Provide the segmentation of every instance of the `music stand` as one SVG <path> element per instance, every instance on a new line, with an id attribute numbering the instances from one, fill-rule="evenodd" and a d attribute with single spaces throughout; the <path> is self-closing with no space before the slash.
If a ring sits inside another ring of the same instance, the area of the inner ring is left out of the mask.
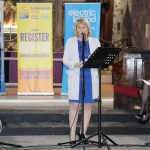
<path id="1" fill-rule="evenodd" d="M 98 47 L 91 55 L 89 59 L 88 59 L 86 63 L 84 63 L 83 69 L 86 68 L 98 68 L 99 76 L 99 99 L 95 102 L 98 102 L 98 131 L 97 131 L 93 134 L 92 135 L 81 140 L 76 140 L 76 142 L 79 141 L 79 142 L 75 144 L 70 148 L 73 148 L 78 145 L 82 143 L 86 140 L 99 148 L 100 148 L 105 145 L 106 145 L 107 149 L 110 150 L 109 146 L 106 141 L 107 139 L 116 146 L 117 146 L 117 143 L 116 143 L 112 140 L 106 135 L 105 135 L 101 129 L 101 71 L 103 68 L 107 68 L 118 54 L 122 49 L 118 48 L 104 48 Z M 95 136 L 98 135 L 98 142 L 95 141 L 87 140 Z M 69 142 L 66 142 L 62 143 L 58 143 L 58 145 L 61 145 L 71 143 Z M 101 143 L 101 139 L 102 137 L 103 143 Z M 99 145 L 96 145 L 97 144 Z"/>
<path id="2" fill-rule="evenodd" d="M 103 68 L 107 68 L 122 49 L 120 48 L 104 48 L 98 47 L 92 54 L 85 64 L 84 64 L 83 68 L 98 68 L 99 70 L 99 99 L 97 100 L 98 104 L 98 131 L 90 136 L 82 140 L 76 144 L 73 145 L 72 148 L 82 143 L 86 140 L 94 145 L 98 146 L 98 148 L 100 148 L 105 145 L 106 146 L 108 150 L 110 150 L 109 145 L 108 145 L 106 140 L 108 140 L 116 146 L 117 146 L 117 143 L 116 143 L 112 140 L 106 135 L 105 135 L 101 129 L 101 104 L 102 106 L 101 97 L 101 71 Z M 87 140 L 95 136 L 98 135 L 98 142 Z M 101 144 L 101 137 L 103 141 Z M 97 144 L 99 145 L 96 145 Z"/>

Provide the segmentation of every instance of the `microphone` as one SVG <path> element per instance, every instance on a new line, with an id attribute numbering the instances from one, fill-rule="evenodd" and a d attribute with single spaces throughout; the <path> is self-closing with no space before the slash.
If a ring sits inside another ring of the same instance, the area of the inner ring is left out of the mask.
<path id="1" fill-rule="evenodd" d="M 85 36 L 85 33 L 82 32 L 81 35 L 84 36 Z"/>

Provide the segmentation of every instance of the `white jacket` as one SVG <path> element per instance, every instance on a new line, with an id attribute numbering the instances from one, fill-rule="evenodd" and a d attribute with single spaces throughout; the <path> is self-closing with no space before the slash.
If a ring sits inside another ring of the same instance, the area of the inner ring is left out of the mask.
<path id="1" fill-rule="evenodd" d="M 63 63 L 69 68 L 68 73 L 68 97 L 69 99 L 78 100 L 79 90 L 79 84 L 80 72 L 80 68 L 74 67 L 75 63 L 78 63 L 79 61 L 78 46 L 77 37 L 72 37 L 67 40 L 64 53 L 63 59 Z M 92 87 L 92 91 L 93 99 L 98 98 L 99 94 L 99 82 L 98 69 L 93 69 L 95 68 L 91 69 Z M 90 51 L 91 55 L 99 46 L 100 48 L 100 43 L 98 39 L 90 37 L 89 38 L 89 43 Z"/>

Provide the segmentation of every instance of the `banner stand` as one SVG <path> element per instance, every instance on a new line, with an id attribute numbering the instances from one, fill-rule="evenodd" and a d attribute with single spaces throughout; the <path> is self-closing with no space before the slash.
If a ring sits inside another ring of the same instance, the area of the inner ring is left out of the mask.
<path id="1" fill-rule="evenodd" d="M 1 54 L 0 52 L 1 56 L 0 59 L 1 57 L 1 63 L 0 61 L 1 66 L 0 64 L 1 68 L 0 75 L 1 78 L 0 83 L 1 81 L 0 88 L 0 95 L 6 95 L 5 81 L 4 70 L 4 52 L 2 48 L 1 50 Z"/>
<path id="2" fill-rule="evenodd" d="M 53 34 L 52 21 L 53 17 L 52 13 L 53 11 L 52 7 L 52 3 L 17 3 L 17 24 L 18 28 L 17 31 L 18 59 L 18 95 L 54 95 L 53 86 Z"/>
<path id="3" fill-rule="evenodd" d="M 64 32 L 65 30 L 64 37 L 64 46 L 65 46 L 67 41 L 69 38 L 74 36 L 74 30 L 73 32 L 74 26 L 74 25 L 77 19 L 82 18 L 86 18 L 89 22 L 91 27 L 92 33 L 92 37 L 94 37 L 98 39 L 100 38 L 100 26 L 101 8 L 101 3 L 66 3 L 64 4 L 65 8 L 65 12 L 64 17 L 65 15 L 64 26 Z M 64 65 L 63 64 L 62 81 L 62 90 L 61 95 L 68 95 L 68 87 L 67 83 L 68 77 L 68 68 Z"/>
<path id="4" fill-rule="evenodd" d="M 1 68 L 0 73 L 0 95 L 6 95 L 5 82 L 4 67 L 4 38 L 2 37 L 4 37 L 3 33 L 4 35 L 3 30 L 4 32 L 3 27 L 3 21 L 4 7 L 4 1 L 0 1 L 0 59 L 1 57 L 0 62 L 0 70 Z"/>

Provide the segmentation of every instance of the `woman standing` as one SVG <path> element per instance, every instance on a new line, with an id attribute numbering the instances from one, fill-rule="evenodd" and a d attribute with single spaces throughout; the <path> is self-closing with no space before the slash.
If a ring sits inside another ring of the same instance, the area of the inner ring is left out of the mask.
<path id="1" fill-rule="evenodd" d="M 69 68 L 68 73 L 68 97 L 70 104 L 69 118 L 70 128 L 70 140 L 72 141 L 76 140 L 76 128 L 78 116 L 78 110 L 79 106 L 82 102 L 82 68 L 83 64 L 82 57 L 82 42 L 83 34 L 85 35 L 84 38 L 85 42 L 84 51 L 84 57 L 85 61 L 89 58 L 92 53 L 99 47 L 100 47 L 100 43 L 98 39 L 94 38 L 91 37 L 91 31 L 89 23 L 86 19 L 82 18 L 81 18 L 76 21 L 75 25 L 74 30 L 75 37 L 72 37 L 67 40 L 65 47 L 64 55 L 63 59 L 63 63 Z M 98 69 L 94 69 L 86 68 L 84 70 L 85 95 L 84 100 L 84 135 L 86 135 L 86 133 L 90 120 L 91 116 L 91 112 L 92 102 L 93 104 L 97 98 L 98 100 L 99 90 L 99 82 Z"/>

